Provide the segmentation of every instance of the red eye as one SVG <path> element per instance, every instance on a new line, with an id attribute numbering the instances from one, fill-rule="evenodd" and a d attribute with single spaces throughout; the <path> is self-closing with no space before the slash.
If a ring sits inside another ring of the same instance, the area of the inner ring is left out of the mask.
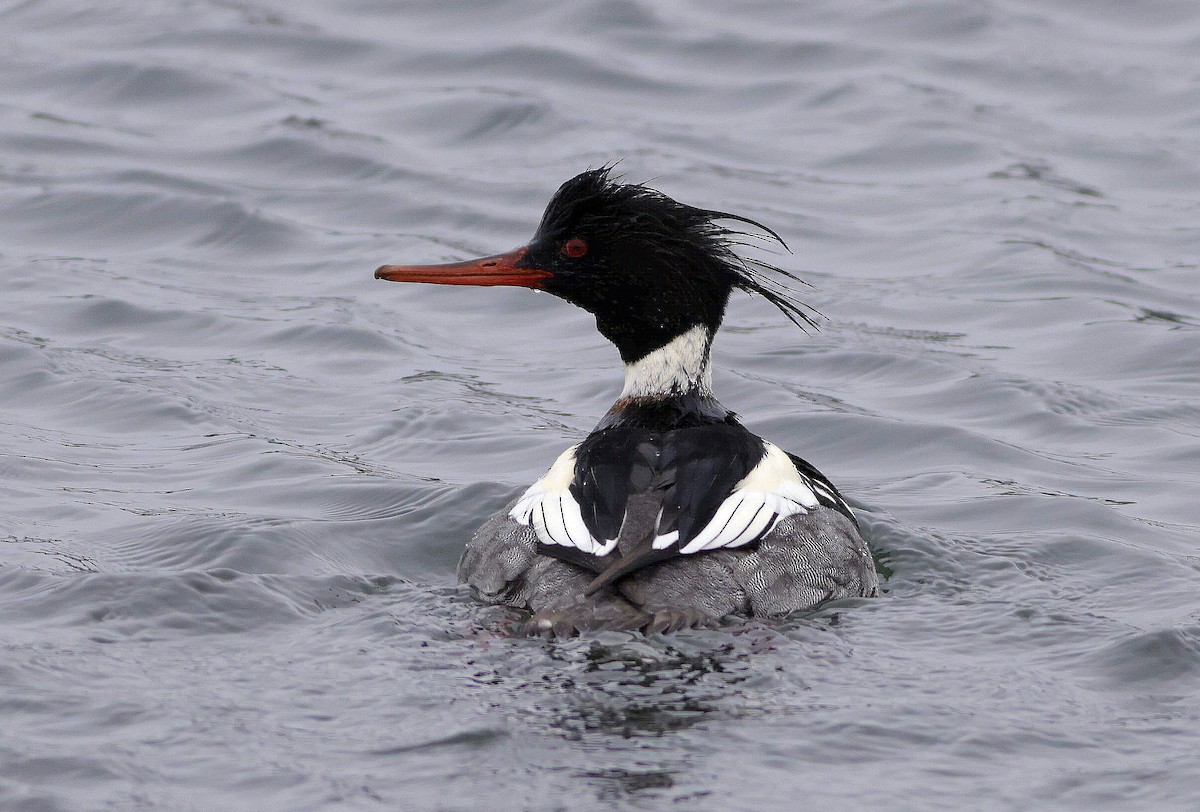
<path id="1" fill-rule="evenodd" d="M 572 238 L 563 245 L 561 251 L 565 256 L 573 258 L 579 258 L 586 254 L 588 248 L 587 244 L 584 240 L 577 238 Z"/>

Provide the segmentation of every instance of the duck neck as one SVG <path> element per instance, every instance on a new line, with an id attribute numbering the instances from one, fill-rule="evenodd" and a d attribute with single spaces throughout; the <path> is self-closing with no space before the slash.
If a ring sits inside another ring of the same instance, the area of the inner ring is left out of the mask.
<path id="1" fill-rule="evenodd" d="M 710 359 L 714 330 L 706 325 L 694 325 L 662 346 L 633 361 L 626 362 L 624 386 L 618 402 L 633 399 L 667 400 L 693 394 L 711 398 L 711 370 Z"/>
<path id="2" fill-rule="evenodd" d="M 621 395 L 597 425 L 596 431 L 617 428 L 629 428 L 659 432 L 725 423 L 737 425 L 736 415 L 720 404 L 712 394 L 710 358 L 714 329 L 697 324 L 661 346 L 626 364 L 625 384 Z"/>

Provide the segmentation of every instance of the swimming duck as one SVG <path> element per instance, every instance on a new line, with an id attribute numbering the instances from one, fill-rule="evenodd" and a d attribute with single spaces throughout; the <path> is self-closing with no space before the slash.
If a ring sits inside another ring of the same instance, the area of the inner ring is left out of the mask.
<path id="1" fill-rule="evenodd" d="M 852 511 L 835 486 L 811 464 L 747 430 L 711 391 L 710 350 L 734 288 L 762 296 L 800 327 L 813 322 L 801 304 L 769 274 L 789 274 L 764 263 L 742 259 L 732 249 L 742 232 L 719 223 L 744 222 L 783 244 L 777 233 L 746 217 L 688 206 L 644 185 L 619 183 L 605 167 L 586 171 L 563 184 L 552 197 L 530 244 L 507 253 L 444 265 L 384 265 L 374 275 L 388 281 L 481 286 L 521 286 L 550 293 L 594 314 L 599 332 L 615 345 L 625 366 L 624 387 L 615 403 L 586 438 L 562 452 L 540 479 L 483 524 L 467 544 L 457 575 L 484 602 L 520 608 L 532 614 L 517 631 L 550 637 L 603 629 L 641 630 L 648 634 L 714 625 L 725 616 L 779 616 L 839 598 L 877 595 L 878 580 L 872 557 Z"/>

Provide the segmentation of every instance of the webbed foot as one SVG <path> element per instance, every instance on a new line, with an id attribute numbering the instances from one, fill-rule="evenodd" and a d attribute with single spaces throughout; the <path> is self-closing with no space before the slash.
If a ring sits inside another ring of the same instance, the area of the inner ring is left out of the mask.
<path id="1" fill-rule="evenodd" d="M 643 629 L 646 635 L 662 633 L 671 633 L 690 628 L 715 628 L 720 620 L 691 607 L 680 609 L 665 609 L 656 611 Z"/>
<path id="2" fill-rule="evenodd" d="M 562 607 L 544 609 L 534 613 L 529 619 L 516 625 L 514 631 L 517 635 L 550 639 L 571 637 L 582 632 L 599 631 L 633 631 L 643 628 L 651 619 L 649 615 L 623 602 L 606 601 L 602 602 L 585 601 Z"/>

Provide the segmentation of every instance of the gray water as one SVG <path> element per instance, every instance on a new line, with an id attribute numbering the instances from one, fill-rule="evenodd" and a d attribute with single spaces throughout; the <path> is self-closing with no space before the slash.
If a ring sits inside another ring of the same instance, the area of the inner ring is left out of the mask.
<path id="1" fill-rule="evenodd" d="M 9 0 L 0 6 L 0 808 L 6 810 L 693 809 L 1197 809 L 1200 791 L 1200 7 L 1191 0 L 778 1 L 632 0 L 455 2 L 158 0 L 145 3 Z M 765 255 L 814 284 L 803 296 L 826 316 L 820 332 L 803 334 L 764 303 L 736 297 L 715 353 L 717 394 L 755 430 L 818 465 L 851 496 L 888 576 L 885 595 L 774 623 L 753 621 L 663 639 L 611 634 L 557 643 L 504 637 L 505 611 L 478 607 L 455 586 L 454 565 L 469 532 L 587 431 L 619 391 L 619 361 L 582 311 L 526 290 L 395 286 L 371 279 L 377 264 L 462 259 L 523 244 L 556 185 L 584 168 L 620 158 L 620 171 L 689 203 L 746 214 L 780 231 L 795 254 Z"/>

